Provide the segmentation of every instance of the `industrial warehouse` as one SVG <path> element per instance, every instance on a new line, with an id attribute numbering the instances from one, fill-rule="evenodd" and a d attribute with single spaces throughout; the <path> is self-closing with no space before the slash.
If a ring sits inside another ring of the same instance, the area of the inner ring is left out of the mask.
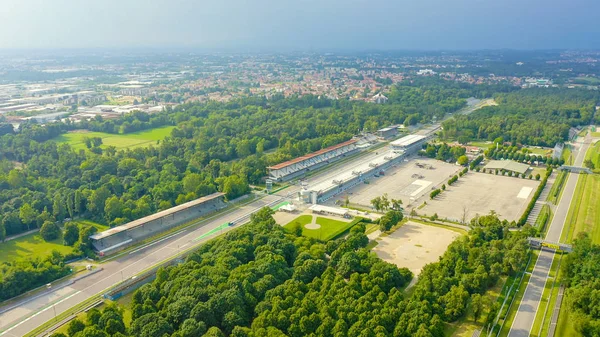
<path id="1" fill-rule="evenodd" d="M 217 211 L 225 206 L 224 193 L 215 193 L 171 208 L 154 214 L 105 231 L 94 235 L 90 236 L 94 248 L 98 251 L 101 256 L 107 253 L 112 253 L 123 249 L 135 243 L 186 222 L 211 213 Z"/>

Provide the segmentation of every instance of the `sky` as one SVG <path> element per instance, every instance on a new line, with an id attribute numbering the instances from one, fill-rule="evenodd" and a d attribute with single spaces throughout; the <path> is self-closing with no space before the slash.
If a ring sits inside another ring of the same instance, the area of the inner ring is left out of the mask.
<path id="1" fill-rule="evenodd" d="M 0 0 L 0 49 L 125 48 L 190 48 L 288 51 L 293 50 L 457 50 L 480 49 L 598 49 L 600 45 L 600 1 L 595 0 L 146 0 Z"/>

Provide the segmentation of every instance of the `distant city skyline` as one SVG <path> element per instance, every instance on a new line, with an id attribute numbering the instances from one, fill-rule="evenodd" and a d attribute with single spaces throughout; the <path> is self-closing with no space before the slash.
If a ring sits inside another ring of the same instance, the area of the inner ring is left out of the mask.
<path id="1" fill-rule="evenodd" d="M 512 0 L 495 1 L 459 0 L 452 1 L 436 0 L 410 1 L 374 0 L 306 0 L 302 1 L 242 0 L 209 1 L 159 0 L 131 0 L 127 1 L 107 0 L 93 2 L 74 0 L 3 0 L 0 15 L 0 49 L 125 48 L 190 48 L 285 51 L 290 50 L 438 50 L 509 49 L 594 49 L 600 47 L 600 27 L 597 23 L 597 14 L 600 10 L 600 2 L 588 0 L 555 1 L 533 0 L 526 1 Z"/>

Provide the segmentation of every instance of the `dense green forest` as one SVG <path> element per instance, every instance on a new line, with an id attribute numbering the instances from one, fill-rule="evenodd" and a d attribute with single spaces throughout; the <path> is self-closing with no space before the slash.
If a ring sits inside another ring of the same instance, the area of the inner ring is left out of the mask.
<path id="1" fill-rule="evenodd" d="M 155 115 L 138 112 L 110 121 L 99 118 L 81 123 L 54 123 L 43 126 L 35 124 L 23 124 L 19 133 L 7 131 L 0 139 L 0 223 L 8 236 L 38 227 L 48 220 L 61 221 L 66 218 L 85 217 L 115 226 L 217 191 L 225 192 L 229 200 L 249 192 L 249 184 L 259 184 L 266 173 L 266 167 L 349 139 L 361 130 L 374 131 L 381 127 L 399 123 L 414 124 L 427 121 L 464 106 L 466 97 L 486 94 L 496 89 L 486 86 L 458 86 L 442 82 L 401 83 L 389 94 L 393 103 L 383 105 L 321 98 L 309 95 L 301 97 L 248 97 L 225 103 L 184 104 Z M 116 151 L 114 147 L 75 151 L 67 144 L 58 144 L 51 139 L 61 134 L 76 129 L 88 129 L 109 132 L 129 132 L 168 124 L 177 126 L 169 137 L 154 146 Z"/>
<path id="2" fill-rule="evenodd" d="M 556 88 L 536 88 L 534 89 L 525 89 L 509 93 L 501 93 L 494 95 L 498 106 L 485 107 L 467 116 L 457 116 L 444 122 L 442 136 L 446 139 L 457 139 L 460 143 L 465 143 L 470 140 L 493 140 L 501 136 L 506 141 L 516 144 L 523 144 L 539 146 L 553 146 L 558 142 L 567 141 L 569 128 L 580 125 L 587 125 L 592 122 L 600 123 L 600 115 L 596 115 L 593 121 L 595 107 L 600 101 L 600 95 L 597 91 L 576 89 Z"/>
<path id="3" fill-rule="evenodd" d="M 126 336 L 320 336 L 443 336 L 444 322 L 453 322 L 465 315 L 471 301 L 497 282 L 501 275 L 513 274 L 523 269 L 528 257 L 526 232 L 512 232 L 494 215 L 481 216 L 473 221 L 474 230 L 451 244 L 439 262 L 427 265 L 422 271 L 411 295 L 407 296 L 403 290 L 412 277 L 410 272 L 383 261 L 365 248 L 368 242 L 363 225 L 354 226 L 347 238 L 324 243 L 288 233 L 273 221 L 270 209 L 263 209 L 253 217 L 252 222 L 204 245 L 182 264 L 159 270 L 154 281 L 143 286 L 134 293 L 131 305 L 133 319 L 129 327 L 124 324 L 120 307 L 109 306 L 101 312 L 94 310 L 89 313 L 86 322 L 77 320 L 69 326 L 70 336 Z M 493 309 L 488 320 L 493 320 L 495 313 Z"/>
<path id="4" fill-rule="evenodd" d="M 567 255 L 561 267 L 564 272 L 564 281 L 567 286 L 567 304 L 569 311 L 569 319 L 572 320 L 571 325 L 585 337 L 600 336 L 600 328 L 600 246 L 592 244 L 591 238 L 588 233 L 583 232 L 578 234 L 577 238 L 574 242 L 573 247 L 573 252 Z"/>

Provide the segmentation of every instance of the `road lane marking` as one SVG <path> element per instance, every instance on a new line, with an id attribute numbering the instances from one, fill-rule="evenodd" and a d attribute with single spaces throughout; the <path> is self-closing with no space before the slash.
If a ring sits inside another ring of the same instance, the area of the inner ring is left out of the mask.
<path id="1" fill-rule="evenodd" d="M 159 240 L 149 244 L 141 247 L 137 249 L 130 252 L 129 255 L 131 255 L 137 252 L 150 247 L 157 244 L 161 242 L 177 235 L 187 230 L 186 228 L 175 233 L 163 238 Z"/>
<path id="2" fill-rule="evenodd" d="M 40 310 L 39 311 L 18 323 L 14 325 L 8 329 L 0 333 L 0 337 L 1 336 L 9 332 L 14 329 L 33 318 L 37 316 L 55 306 L 81 293 L 81 291 L 78 291 L 59 301 Z"/>

